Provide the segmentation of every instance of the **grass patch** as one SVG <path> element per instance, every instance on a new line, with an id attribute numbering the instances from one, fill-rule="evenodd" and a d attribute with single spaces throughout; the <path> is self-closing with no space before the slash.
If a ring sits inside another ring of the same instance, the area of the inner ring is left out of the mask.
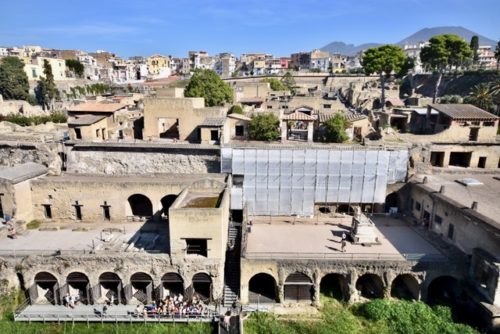
<path id="1" fill-rule="evenodd" d="M 199 197 L 191 200 L 182 208 L 216 208 L 218 203 L 219 197 Z"/>
<path id="2" fill-rule="evenodd" d="M 322 296 L 323 306 L 321 310 L 322 317 L 316 321 L 299 321 L 283 320 L 270 313 L 254 313 L 244 323 L 244 332 L 251 334 L 269 333 L 278 334 L 297 334 L 301 333 L 324 334 L 329 333 L 344 334 L 399 334 L 410 334 L 415 333 L 438 334 L 449 333 L 478 334 L 476 330 L 469 326 L 453 322 L 450 309 L 442 306 L 433 308 L 422 302 L 375 300 L 366 303 L 349 306 L 341 303 L 334 299 Z"/>
<path id="3" fill-rule="evenodd" d="M 33 220 L 28 223 L 27 222 L 26 228 L 30 230 L 34 230 L 39 228 L 41 224 L 41 222 L 37 220 Z"/>

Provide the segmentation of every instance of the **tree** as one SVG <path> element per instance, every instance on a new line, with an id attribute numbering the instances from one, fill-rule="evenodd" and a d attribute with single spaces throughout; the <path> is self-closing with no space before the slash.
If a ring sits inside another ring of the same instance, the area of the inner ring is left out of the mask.
<path id="1" fill-rule="evenodd" d="M 438 35 L 431 38 L 428 46 L 422 48 L 420 55 L 422 63 L 427 67 L 438 72 L 438 77 L 434 88 L 433 103 L 435 103 L 438 95 L 439 86 L 440 86 L 443 74 L 447 70 L 449 70 L 454 67 L 458 67 L 462 66 L 471 59 L 472 52 L 468 44 L 459 36 L 451 34 L 445 34 L 443 35 Z"/>
<path id="2" fill-rule="evenodd" d="M 349 127 L 350 123 L 344 115 L 337 113 L 335 116 L 323 123 L 324 128 L 324 132 L 320 140 L 325 142 L 336 143 L 341 143 L 346 141 L 349 139 L 348 135 L 346 131 L 347 127 Z"/>
<path id="3" fill-rule="evenodd" d="M 233 105 L 230 109 L 228 113 L 231 114 L 243 114 L 243 110 L 241 106 L 239 105 Z"/>
<path id="4" fill-rule="evenodd" d="M 496 106 L 495 114 L 498 115 L 500 115 L 500 79 L 496 79 L 498 80 L 494 82 L 491 85 L 491 93 L 493 98 L 493 102 Z"/>
<path id="5" fill-rule="evenodd" d="M 479 59 L 478 48 L 479 50 L 479 39 L 477 35 L 476 35 L 471 38 L 470 45 L 469 45 L 473 55 L 472 56 L 472 60 L 474 65 L 476 65 L 478 63 Z"/>
<path id="6" fill-rule="evenodd" d="M 389 77 L 393 74 L 404 75 L 410 68 L 413 63 L 411 59 L 408 58 L 400 47 L 393 45 L 383 45 L 381 46 L 367 49 L 364 53 L 361 62 L 364 70 L 367 75 L 378 73 L 380 76 L 382 90 L 381 95 L 381 104 L 383 108 L 385 104 L 385 78 Z"/>
<path id="7" fill-rule="evenodd" d="M 55 98 L 59 96 L 59 93 L 55 84 L 54 77 L 52 72 L 52 68 L 49 62 L 45 58 L 44 61 L 43 69 L 44 76 L 39 81 L 37 86 L 35 90 L 36 96 L 39 103 L 43 108 L 51 109 Z"/>
<path id="8" fill-rule="evenodd" d="M 0 66 L 0 94 L 6 99 L 29 100 L 29 83 L 28 78 L 24 70 L 24 64 L 18 57 L 6 57 L 2 59 Z"/>
<path id="9" fill-rule="evenodd" d="M 489 85 L 486 83 L 482 83 L 474 86 L 471 91 L 465 100 L 466 103 L 470 103 L 484 110 L 489 110 L 493 108 L 493 95 Z"/>
<path id="10" fill-rule="evenodd" d="M 289 91 L 293 94 L 295 93 L 296 83 L 291 73 L 290 72 L 286 72 L 281 79 L 281 82 L 286 86 Z"/>
<path id="11" fill-rule="evenodd" d="M 233 92 L 231 87 L 221 79 L 214 71 L 205 69 L 206 70 L 201 70 L 197 69 L 194 73 L 185 89 L 184 93 L 185 97 L 201 97 L 205 98 L 205 106 L 222 106 L 225 102 L 232 103 L 233 99 Z"/>
<path id="12" fill-rule="evenodd" d="M 66 67 L 71 71 L 75 73 L 75 75 L 81 78 L 83 76 L 84 72 L 84 66 L 79 60 L 75 59 L 67 59 L 65 62 Z"/>
<path id="13" fill-rule="evenodd" d="M 279 120 L 274 114 L 270 113 L 266 113 L 264 114 L 254 115 L 250 121 L 248 130 L 250 138 L 256 140 L 269 141 L 276 140 L 279 136 Z"/>
<path id="14" fill-rule="evenodd" d="M 495 57 L 497 64 L 497 71 L 499 70 L 500 60 L 500 40 L 497 44 L 495 51 Z"/>
<path id="15" fill-rule="evenodd" d="M 262 82 L 269 83 L 272 90 L 275 91 L 281 91 L 288 90 L 288 87 L 281 81 L 276 78 L 267 78 L 260 81 Z"/>

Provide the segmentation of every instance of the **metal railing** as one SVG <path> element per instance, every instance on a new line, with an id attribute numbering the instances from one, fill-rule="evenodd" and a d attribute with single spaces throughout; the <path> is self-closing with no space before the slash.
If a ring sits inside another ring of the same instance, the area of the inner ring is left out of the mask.
<path id="1" fill-rule="evenodd" d="M 217 322 L 219 319 L 218 311 L 210 309 L 198 314 L 190 314 L 174 313 L 165 314 L 148 312 L 146 316 L 142 313 L 137 313 L 132 311 L 122 314 L 102 314 L 97 312 L 93 314 L 85 313 L 65 313 L 58 309 L 47 312 L 28 312 L 29 303 L 27 301 L 14 312 L 14 321 L 33 322 L 101 322 L 101 323 L 108 322 Z"/>
<path id="2" fill-rule="evenodd" d="M 427 261 L 431 262 L 440 261 L 444 261 L 447 259 L 443 255 L 437 254 L 430 254 L 412 253 L 402 254 L 380 253 L 318 253 L 296 252 L 248 252 L 243 256 L 247 259 L 270 259 L 274 260 L 287 259 L 294 259 L 301 260 L 305 259 L 330 260 L 343 260 L 347 261 L 360 260 L 399 261 Z"/>
<path id="3" fill-rule="evenodd" d="M 169 255 L 170 254 L 161 250 L 146 250 L 139 252 L 128 251 L 120 250 L 114 250 L 94 249 L 88 248 L 90 249 L 70 250 L 64 250 L 60 249 L 54 250 L 24 249 L 20 250 L 13 249 L 9 250 L 0 250 L 0 257 L 24 257 L 32 255 L 33 256 L 43 256 L 48 257 L 66 255 L 73 255 L 78 256 L 88 254 L 129 254 L 135 254 L 140 253 Z"/>

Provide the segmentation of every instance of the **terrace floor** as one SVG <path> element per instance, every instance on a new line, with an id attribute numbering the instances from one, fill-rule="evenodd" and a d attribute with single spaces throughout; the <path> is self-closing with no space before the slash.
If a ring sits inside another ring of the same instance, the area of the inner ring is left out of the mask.
<path id="1" fill-rule="evenodd" d="M 344 218 L 311 218 L 273 217 L 271 221 L 268 217 L 253 217 L 251 231 L 248 235 L 245 258 L 277 259 L 285 258 L 320 259 L 324 258 L 335 259 L 399 260 L 429 258 L 444 258 L 444 255 L 421 236 L 405 221 L 386 216 L 377 216 L 371 217 L 375 225 L 374 231 L 378 238 L 379 244 L 367 246 L 347 243 L 345 253 L 341 253 L 341 239 L 342 233 L 349 234 L 352 219 L 348 215 Z"/>
<path id="2" fill-rule="evenodd" d="M 118 224 L 86 224 L 73 224 L 59 229 L 55 226 L 50 226 L 51 228 L 44 231 L 48 224 L 42 225 L 42 230 L 28 230 L 20 232 L 16 239 L 0 238 L 0 255 L 21 255 L 50 254 L 56 251 L 67 252 L 96 252 L 100 251 L 113 252 L 140 252 L 169 253 L 168 223 L 137 222 L 133 223 L 127 223 L 122 226 Z"/>

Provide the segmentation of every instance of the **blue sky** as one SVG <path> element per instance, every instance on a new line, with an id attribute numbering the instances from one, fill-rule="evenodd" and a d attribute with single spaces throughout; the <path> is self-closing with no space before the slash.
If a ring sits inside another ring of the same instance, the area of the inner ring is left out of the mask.
<path id="1" fill-rule="evenodd" d="M 211 53 L 229 51 L 238 55 L 245 52 L 266 52 L 281 56 L 295 51 L 316 49 L 332 41 L 341 41 L 357 44 L 368 42 L 397 42 L 422 28 L 447 25 L 460 25 L 492 39 L 500 39 L 500 0 L 276 0 L 58 0 L 1 0 L 0 46 L 35 44 L 58 49 L 77 49 L 91 51 L 102 49 L 115 52 L 122 56 L 149 55 L 156 53 L 185 56 L 188 50 L 205 50 Z"/>

